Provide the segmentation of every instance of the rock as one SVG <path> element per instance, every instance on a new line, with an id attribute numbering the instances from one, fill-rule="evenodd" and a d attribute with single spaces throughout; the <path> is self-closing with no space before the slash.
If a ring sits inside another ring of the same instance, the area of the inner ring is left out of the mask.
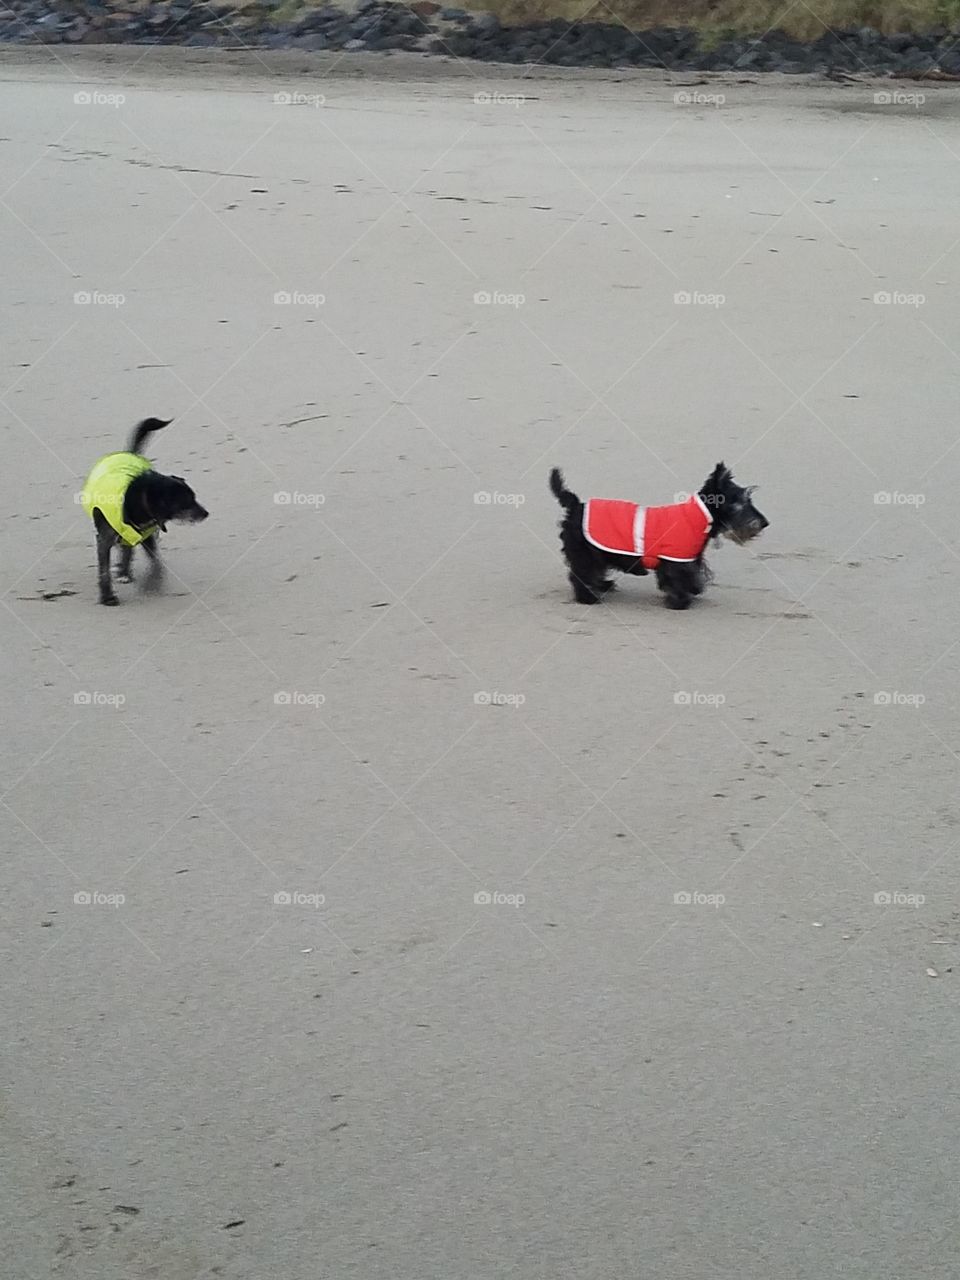
<path id="1" fill-rule="evenodd" d="M 482 12 L 474 15 L 470 24 L 473 30 L 481 34 L 486 35 L 492 34 L 500 30 L 500 23 L 498 18 L 494 14 L 487 12 Z"/>
<path id="2" fill-rule="evenodd" d="M 324 50 L 330 47 L 330 43 L 326 36 L 318 32 L 314 32 L 295 38 L 294 45 L 298 50 L 313 51 L 319 51 Z"/>
<path id="3" fill-rule="evenodd" d="M 311 11 L 298 18 L 289 29 L 289 35 L 297 36 L 318 30 L 325 25 L 329 25 L 330 19 L 324 11 Z"/>
<path id="4" fill-rule="evenodd" d="M 427 18 L 437 14 L 440 10 L 440 5 L 431 0 L 416 0 L 410 6 L 411 12 L 421 18 Z"/>
<path id="5" fill-rule="evenodd" d="M 364 49 L 367 47 L 365 39 L 353 39 L 347 40 L 343 47 L 345 51 L 359 51 Z"/>

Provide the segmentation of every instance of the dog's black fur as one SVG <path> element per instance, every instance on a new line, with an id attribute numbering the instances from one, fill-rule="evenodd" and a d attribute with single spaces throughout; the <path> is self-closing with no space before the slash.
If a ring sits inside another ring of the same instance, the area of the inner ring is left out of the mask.
<path id="1" fill-rule="evenodd" d="M 197 503 L 194 492 L 184 479 L 150 470 L 132 480 L 124 496 L 123 521 L 139 530 L 155 524 L 164 532 L 169 521 L 198 522 L 207 519 L 209 512 Z M 114 544 L 121 543 L 118 579 L 122 582 L 132 582 L 131 564 L 134 548 L 125 544 L 100 511 L 96 508 L 93 513 L 96 532 L 100 604 L 117 605 L 119 601 L 113 589 L 110 567 L 110 554 Z M 149 418 L 140 422 L 131 435 L 129 452 L 139 454 L 146 439 L 154 432 L 166 427 L 171 420 Z M 141 542 L 151 562 L 150 586 L 157 586 L 162 578 L 163 571 L 155 532 Z"/>
<path id="2" fill-rule="evenodd" d="M 648 573 L 640 558 L 604 552 L 586 540 L 583 531 L 583 503 L 576 494 L 565 488 L 562 473 L 555 467 L 550 474 L 550 488 L 565 512 L 561 522 L 561 541 L 575 598 L 579 603 L 594 604 L 616 584 L 606 575 L 610 569 L 642 577 Z M 707 541 L 724 536 L 742 546 L 760 534 L 769 522 L 750 500 L 754 488 L 744 488 L 736 484 L 729 469 L 720 461 L 699 491 L 699 495 L 712 514 L 713 520 Z M 694 597 L 701 594 L 712 575 L 702 554 L 693 562 L 660 561 L 654 571 L 666 605 L 673 609 L 686 609 Z"/>

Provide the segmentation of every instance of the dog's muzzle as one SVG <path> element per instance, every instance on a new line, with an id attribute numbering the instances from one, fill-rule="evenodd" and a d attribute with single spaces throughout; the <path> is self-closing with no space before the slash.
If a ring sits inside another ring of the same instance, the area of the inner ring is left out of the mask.
<path id="1" fill-rule="evenodd" d="M 765 517 L 760 516 L 758 520 L 752 521 L 746 525 L 730 528 L 724 531 L 724 536 L 737 545 L 745 545 L 760 535 L 769 524 Z"/>

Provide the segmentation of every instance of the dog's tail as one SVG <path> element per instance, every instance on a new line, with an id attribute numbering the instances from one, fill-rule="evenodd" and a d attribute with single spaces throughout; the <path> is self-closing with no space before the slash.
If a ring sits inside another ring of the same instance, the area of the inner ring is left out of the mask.
<path id="1" fill-rule="evenodd" d="M 162 429 L 173 420 L 161 420 L 157 418 L 148 418 L 141 421 L 134 430 L 130 438 L 129 453 L 140 454 L 142 446 L 148 436 L 154 432 Z"/>
<path id="2" fill-rule="evenodd" d="M 561 471 L 556 467 L 551 470 L 549 482 L 551 491 L 564 509 L 570 510 L 576 507 L 580 500 L 577 495 L 565 487 Z"/>

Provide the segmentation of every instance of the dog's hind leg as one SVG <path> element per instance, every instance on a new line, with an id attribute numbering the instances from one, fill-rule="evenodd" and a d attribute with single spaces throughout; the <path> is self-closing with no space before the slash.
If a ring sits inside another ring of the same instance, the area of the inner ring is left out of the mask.
<path id="1" fill-rule="evenodd" d="M 118 539 L 117 534 L 97 508 L 94 512 L 94 520 L 96 531 L 98 570 L 98 579 L 100 603 L 104 605 L 118 605 L 119 601 L 114 591 L 111 575 L 110 556 L 112 548 Z"/>
<path id="2" fill-rule="evenodd" d="M 592 605 L 596 604 L 600 602 L 600 596 L 590 587 L 585 584 L 572 573 L 569 575 L 574 594 L 577 603 Z"/>
<path id="3" fill-rule="evenodd" d="M 574 552 L 568 553 L 568 561 L 570 568 L 569 579 L 574 591 L 575 601 L 584 604 L 595 604 L 600 602 L 601 595 L 613 585 L 606 577 L 605 566 L 599 557 L 585 547 L 580 547 Z"/>

